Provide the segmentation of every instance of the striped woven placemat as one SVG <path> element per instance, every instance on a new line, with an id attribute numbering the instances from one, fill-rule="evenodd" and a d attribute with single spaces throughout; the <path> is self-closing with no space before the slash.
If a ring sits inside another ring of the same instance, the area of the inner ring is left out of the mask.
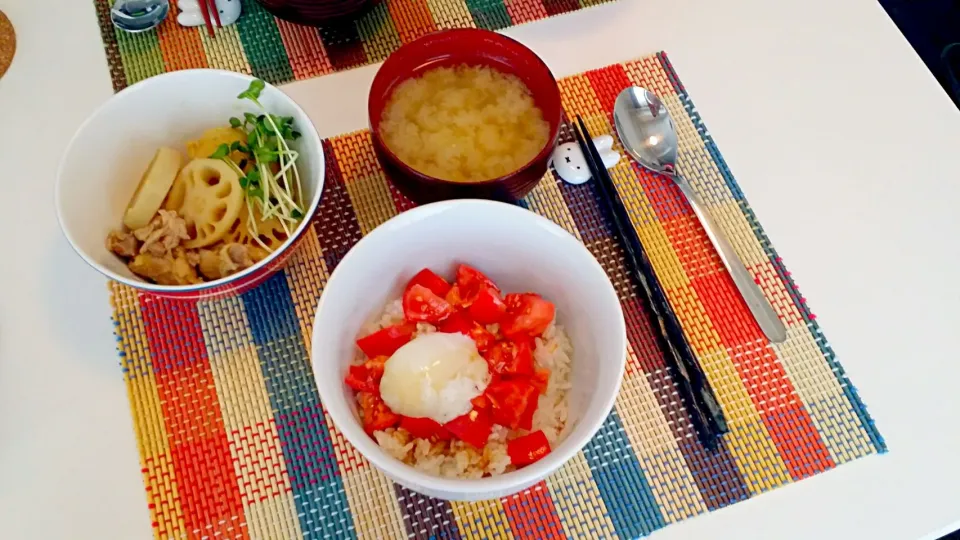
<path id="1" fill-rule="evenodd" d="M 299 25 L 275 18 L 254 0 L 242 0 L 242 14 L 236 24 L 218 30 L 211 39 L 204 28 L 185 28 L 176 23 L 176 0 L 171 0 L 171 14 L 155 31 L 133 34 L 114 29 L 108 12 L 114 0 L 94 0 L 102 37 L 114 87 L 118 90 L 148 77 L 170 71 L 193 68 L 218 68 L 250 74 L 275 84 L 314 77 L 382 61 L 401 45 L 436 30 L 473 27 L 496 30 L 612 1 L 608 0 L 381 0 L 357 19 L 319 28 Z"/>
<path id="2" fill-rule="evenodd" d="M 550 478 L 516 496 L 476 503 L 452 503 L 424 497 L 391 483 L 348 444 L 325 414 L 313 382 L 308 355 L 314 309 L 329 274 L 354 243 L 380 223 L 413 205 L 388 184 L 375 158 L 367 131 L 325 140 L 328 170 L 324 195 L 314 227 L 283 272 L 241 297 L 209 301 L 173 301 L 147 296 L 113 283 L 116 331 L 142 462 L 142 471 L 156 537 L 274 538 L 450 538 L 637 537 L 682 519 L 728 505 L 872 453 L 886 451 L 882 439 L 790 277 L 753 214 L 664 54 L 564 78 L 560 83 L 567 116 L 580 112 L 595 134 L 611 132 L 609 112 L 620 89 L 635 83 L 660 93 L 677 123 L 681 146 L 679 167 L 695 186 L 789 329 L 786 343 L 771 346 L 764 340 L 693 214 L 672 183 L 623 159 L 612 172 L 657 272 L 726 413 L 731 430 L 717 451 L 707 452 L 700 445 L 644 317 L 638 292 L 625 271 L 622 253 L 591 184 L 571 187 L 549 174 L 522 204 L 558 223 L 584 242 L 605 268 L 619 293 L 628 324 L 629 352 L 627 370 L 615 409 L 586 448 Z"/>

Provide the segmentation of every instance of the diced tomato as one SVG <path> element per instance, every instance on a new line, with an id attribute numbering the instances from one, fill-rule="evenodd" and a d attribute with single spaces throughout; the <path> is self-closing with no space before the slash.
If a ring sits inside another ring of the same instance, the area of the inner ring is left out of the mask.
<path id="1" fill-rule="evenodd" d="M 492 431 L 493 423 L 488 412 L 484 409 L 473 409 L 472 411 L 453 420 L 445 424 L 444 427 L 457 438 L 479 449 L 484 447 Z"/>
<path id="2" fill-rule="evenodd" d="M 555 308 L 553 304 L 545 300 L 538 295 L 531 293 L 516 294 L 507 295 L 505 302 L 507 306 L 507 313 L 500 323 L 500 330 L 505 337 L 512 338 L 523 335 L 533 337 L 541 335 L 554 318 Z"/>
<path id="3" fill-rule="evenodd" d="M 445 333 L 461 333 L 468 336 L 474 326 L 474 321 L 468 317 L 464 311 L 456 311 L 441 323 L 437 327 L 437 331 Z"/>
<path id="4" fill-rule="evenodd" d="M 499 289 L 489 278 L 479 271 L 465 264 L 461 264 L 457 269 L 456 278 L 456 282 L 462 291 L 477 290 L 483 286 L 487 286 L 497 290 L 499 293 Z"/>
<path id="5" fill-rule="evenodd" d="M 408 283 L 406 288 L 408 289 L 414 285 L 420 285 L 428 289 L 438 296 L 443 297 L 450 291 L 451 285 L 443 278 L 436 274 L 428 268 L 424 268 L 413 277 Z"/>
<path id="6" fill-rule="evenodd" d="M 346 385 L 355 390 L 361 392 L 365 392 L 378 393 L 379 387 L 379 380 L 374 374 L 370 372 L 366 366 L 362 365 L 352 365 L 349 369 L 347 376 L 345 380 Z"/>
<path id="7" fill-rule="evenodd" d="M 491 407 L 491 403 L 485 392 L 480 395 L 475 397 L 471 400 L 471 404 L 478 409 L 488 409 Z M 501 380 L 500 376 L 494 373 L 492 373 L 489 381 L 487 386 L 488 388 L 492 385 L 496 383 Z"/>
<path id="8" fill-rule="evenodd" d="M 406 290 L 403 297 L 403 309 L 405 318 L 410 321 L 422 321 L 432 323 L 440 322 L 454 313 L 454 308 L 444 299 L 422 285 L 415 284 Z"/>
<path id="9" fill-rule="evenodd" d="M 457 270 L 456 283 L 448 294 L 448 301 L 453 300 L 455 305 L 466 308 L 470 308 L 484 289 L 491 289 L 499 294 L 499 288 L 487 277 L 477 270 L 467 265 L 460 265 Z"/>
<path id="10" fill-rule="evenodd" d="M 384 372 L 385 368 L 385 364 L 389 357 L 384 355 L 380 355 L 369 359 L 365 361 L 364 365 L 376 378 L 378 383 Z"/>
<path id="11" fill-rule="evenodd" d="M 491 287 L 481 287 L 478 291 L 468 310 L 473 319 L 482 324 L 493 324 L 498 322 L 502 318 L 506 311 L 506 305 L 500 297 L 499 291 Z"/>
<path id="12" fill-rule="evenodd" d="M 354 365 L 350 367 L 345 381 L 347 385 L 355 390 L 369 392 L 379 395 L 379 384 L 385 369 L 385 364 L 388 359 L 388 356 L 378 356 L 367 360 L 361 365 Z"/>
<path id="13" fill-rule="evenodd" d="M 515 311 L 519 309 L 523 295 L 522 293 L 509 293 L 504 297 L 504 301 L 508 311 Z"/>
<path id="14" fill-rule="evenodd" d="M 477 396 L 471 400 L 471 404 L 476 408 L 483 409 L 489 407 L 489 401 L 484 394 L 480 394 L 482 395 Z"/>
<path id="15" fill-rule="evenodd" d="M 487 361 L 491 371 L 498 374 L 515 375 L 534 375 L 534 363 L 531 344 L 529 339 L 521 339 L 516 342 L 503 341 L 495 343 L 484 356 Z"/>
<path id="16" fill-rule="evenodd" d="M 548 441 L 542 429 L 527 435 L 511 440 L 507 442 L 507 453 L 511 459 L 511 463 L 516 466 L 524 466 L 535 462 L 541 459 L 551 451 Z"/>
<path id="17" fill-rule="evenodd" d="M 400 416 L 392 412 L 379 396 L 373 393 L 367 392 L 358 392 L 357 397 L 360 406 L 362 423 L 366 432 L 370 434 L 374 432 L 395 426 L 400 420 Z"/>
<path id="18" fill-rule="evenodd" d="M 539 394 L 536 388 L 530 383 L 521 379 L 513 379 L 493 382 L 487 388 L 485 393 L 492 406 L 493 421 L 513 430 L 529 422 L 524 422 L 528 414 L 531 421 L 533 415 L 531 411 L 535 411 Z M 530 429 L 528 425 L 525 429 Z"/>
<path id="19" fill-rule="evenodd" d="M 532 429 L 533 418 L 538 407 L 539 403 L 539 395 L 535 385 L 531 384 L 534 388 L 534 395 L 527 403 L 526 407 L 520 415 L 518 426 L 519 428 L 528 430 Z"/>
<path id="20" fill-rule="evenodd" d="M 438 325 L 438 331 L 446 333 L 460 333 L 471 337 L 475 343 L 479 352 L 483 353 L 487 351 L 491 345 L 495 342 L 496 337 L 481 325 L 473 321 L 465 312 L 457 311 L 450 316 Z"/>
<path id="21" fill-rule="evenodd" d="M 357 340 L 357 345 L 368 357 L 389 356 L 402 346 L 411 340 L 416 330 L 416 325 L 409 322 L 405 322 L 393 326 L 387 327 L 367 336 Z"/>
<path id="22" fill-rule="evenodd" d="M 478 351 L 482 354 L 484 353 L 495 343 L 496 339 L 495 335 L 490 332 L 480 324 L 474 322 L 474 326 L 470 331 L 468 335 L 473 339 L 476 344 Z"/>
<path id="23" fill-rule="evenodd" d="M 550 370 L 546 368 L 540 368 L 536 368 L 533 376 L 531 377 L 530 382 L 539 390 L 540 394 L 546 394 L 550 374 Z"/>
<path id="24" fill-rule="evenodd" d="M 426 439 L 435 438 L 438 440 L 448 440 L 451 434 L 439 423 L 429 418 L 424 417 L 418 418 L 402 416 L 399 427 L 404 429 L 416 438 L 421 438 Z"/>
<path id="25" fill-rule="evenodd" d="M 464 301 L 460 294 L 460 289 L 458 285 L 453 285 L 450 289 L 445 296 L 445 300 L 450 304 L 455 307 L 464 307 Z"/>

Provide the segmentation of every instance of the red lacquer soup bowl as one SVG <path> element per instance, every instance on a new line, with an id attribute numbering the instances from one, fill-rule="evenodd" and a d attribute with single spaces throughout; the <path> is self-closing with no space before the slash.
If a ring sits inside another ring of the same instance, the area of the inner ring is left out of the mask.
<path id="1" fill-rule="evenodd" d="M 561 98 L 556 80 L 547 66 L 533 51 L 516 41 L 495 32 L 477 29 L 456 29 L 432 33 L 403 46 L 388 57 L 374 78 L 368 101 L 368 111 L 374 148 L 384 170 L 392 182 L 406 195 L 417 202 L 424 203 L 456 198 L 483 198 L 507 201 L 515 201 L 530 192 L 547 172 L 550 158 L 557 141 L 562 115 Z M 517 76 L 528 88 L 549 126 L 549 134 L 546 144 L 532 160 L 514 172 L 501 177 L 481 182 L 455 182 L 432 177 L 415 170 L 406 164 L 386 146 L 379 130 L 384 109 L 393 91 L 399 84 L 432 68 L 460 65 L 490 66 L 502 72 Z"/>

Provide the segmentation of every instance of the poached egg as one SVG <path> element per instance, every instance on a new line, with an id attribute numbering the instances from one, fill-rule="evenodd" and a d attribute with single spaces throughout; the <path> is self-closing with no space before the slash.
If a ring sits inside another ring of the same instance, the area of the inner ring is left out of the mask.
<path id="1" fill-rule="evenodd" d="M 490 380 L 488 364 L 479 353 L 474 342 L 470 337 L 457 333 L 430 333 L 421 335 L 399 348 L 385 363 L 383 376 L 380 383 L 380 391 L 383 401 L 394 413 L 411 417 L 426 417 L 443 424 L 469 412 L 472 408 L 471 400 L 483 393 Z"/>

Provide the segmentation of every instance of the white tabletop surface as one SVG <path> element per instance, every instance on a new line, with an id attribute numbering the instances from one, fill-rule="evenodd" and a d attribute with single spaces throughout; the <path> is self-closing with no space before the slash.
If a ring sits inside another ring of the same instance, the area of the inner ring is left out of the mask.
<path id="1" fill-rule="evenodd" d="M 875 0 L 623 0 L 618 3 L 506 31 L 539 52 L 558 77 L 666 49 L 759 218 L 802 289 L 890 447 L 889 454 L 868 457 L 745 502 L 665 528 L 657 538 L 767 539 L 848 538 L 897 539 L 928 538 L 960 524 L 960 360 L 955 342 L 960 331 L 960 115 Z M 56 161 L 79 123 L 113 92 L 90 0 L 0 0 L 19 33 L 19 50 L 11 70 L 0 81 L 0 185 L 0 246 L 0 538 L 149 538 L 151 533 L 124 384 L 116 358 L 105 281 L 72 253 L 59 231 L 52 204 Z M 365 127 L 365 94 L 376 68 L 372 66 L 289 85 L 287 89 L 307 109 L 323 137 Z"/>

